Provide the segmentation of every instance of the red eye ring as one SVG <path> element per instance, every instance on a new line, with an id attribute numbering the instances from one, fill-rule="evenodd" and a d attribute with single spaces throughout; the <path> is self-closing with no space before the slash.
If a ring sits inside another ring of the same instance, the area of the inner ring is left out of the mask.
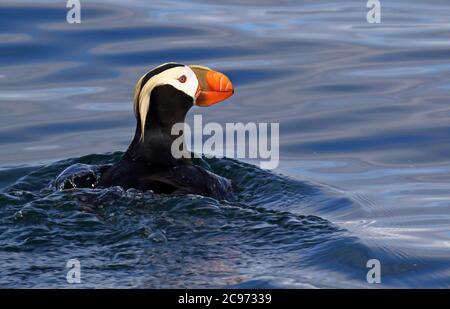
<path id="1" fill-rule="evenodd" d="M 188 78 L 184 75 L 183 75 L 177 79 L 179 80 L 178 81 L 181 83 L 185 83 L 187 79 Z"/>

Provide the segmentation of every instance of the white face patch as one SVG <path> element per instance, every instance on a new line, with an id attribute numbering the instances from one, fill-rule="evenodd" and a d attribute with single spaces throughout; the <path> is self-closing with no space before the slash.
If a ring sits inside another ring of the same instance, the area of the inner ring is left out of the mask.
<path id="1" fill-rule="evenodd" d="M 139 113 L 141 122 L 141 140 L 144 140 L 144 131 L 146 119 L 150 104 L 150 96 L 151 92 L 156 86 L 163 85 L 171 85 L 175 88 L 185 93 L 193 98 L 193 103 L 195 103 L 195 96 L 199 83 L 195 74 L 189 66 L 181 66 L 168 69 L 154 76 L 147 81 L 140 92 L 139 91 L 140 87 L 141 89 L 142 77 L 138 82 L 135 88 L 134 98 L 135 110 L 135 114 Z"/>
<path id="2" fill-rule="evenodd" d="M 172 85 L 172 86 L 181 91 L 192 97 L 195 102 L 195 96 L 197 89 L 199 83 L 195 74 L 190 67 L 184 66 L 186 67 L 177 67 L 167 70 L 157 76 L 161 76 L 162 84 L 168 84 Z M 163 81 L 167 81 L 166 83 Z"/>

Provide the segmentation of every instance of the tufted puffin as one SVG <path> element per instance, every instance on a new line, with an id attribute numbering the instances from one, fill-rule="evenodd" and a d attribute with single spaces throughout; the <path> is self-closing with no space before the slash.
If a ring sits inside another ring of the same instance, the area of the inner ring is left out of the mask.
<path id="1" fill-rule="evenodd" d="M 167 194 L 197 194 L 222 199 L 226 198 L 231 193 L 231 182 L 227 179 L 217 175 L 199 166 L 193 164 L 192 160 L 186 156 L 179 158 L 174 157 L 171 150 L 172 143 L 184 133 L 173 135 L 171 131 L 174 124 L 184 122 L 187 113 L 192 106 L 210 106 L 226 99 L 234 93 L 233 85 L 224 74 L 212 70 L 206 67 L 173 63 L 166 63 L 155 68 L 143 75 L 136 84 L 134 92 L 134 111 L 137 123 L 134 137 L 127 150 L 119 161 L 102 173 L 97 187 L 121 186 L 125 189 L 132 188 L 140 190 L 151 190 L 156 193 Z"/>

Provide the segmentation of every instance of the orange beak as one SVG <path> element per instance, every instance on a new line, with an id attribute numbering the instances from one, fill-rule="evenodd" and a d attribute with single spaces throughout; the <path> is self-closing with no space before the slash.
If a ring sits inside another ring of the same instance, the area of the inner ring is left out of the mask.
<path id="1" fill-rule="evenodd" d="M 192 65 L 190 67 L 195 73 L 199 83 L 196 94 L 196 100 L 195 105 L 204 107 L 205 106 L 210 106 L 220 102 L 226 99 L 234 94 L 234 89 L 232 84 L 228 77 L 221 73 L 210 69 L 205 67 Z"/>

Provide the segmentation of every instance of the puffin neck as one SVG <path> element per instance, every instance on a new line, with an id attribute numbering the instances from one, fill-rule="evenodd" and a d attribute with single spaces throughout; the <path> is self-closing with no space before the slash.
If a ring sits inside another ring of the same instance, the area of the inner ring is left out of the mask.
<path id="1" fill-rule="evenodd" d="M 186 114 L 193 105 L 193 99 L 184 93 L 176 90 L 170 86 L 161 86 L 152 91 L 149 111 L 146 117 L 145 127 L 143 136 L 141 133 L 141 124 L 139 114 L 137 117 L 136 129 L 134 138 L 127 151 L 125 157 L 134 161 L 143 161 L 147 164 L 169 165 L 176 165 L 187 161 L 184 159 L 176 159 L 172 156 L 171 147 L 174 141 L 181 136 L 183 136 L 183 132 L 175 132 L 178 134 L 172 134 L 172 129 L 175 124 L 185 122 Z"/>

